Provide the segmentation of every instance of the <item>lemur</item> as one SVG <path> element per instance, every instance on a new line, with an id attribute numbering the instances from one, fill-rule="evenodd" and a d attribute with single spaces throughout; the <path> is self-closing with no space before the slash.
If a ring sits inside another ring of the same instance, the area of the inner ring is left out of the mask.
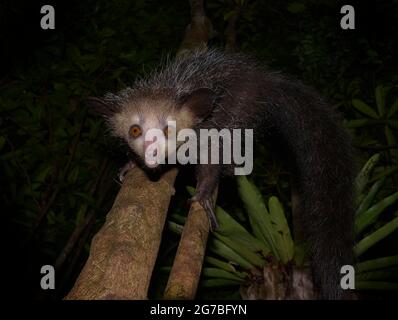
<path id="1" fill-rule="evenodd" d="M 253 58 L 239 53 L 228 53 L 216 50 L 193 52 L 162 64 L 146 77 L 137 79 L 133 86 L 114 94 L 107 94 L 103 97 L 90 99 L 90 103 L 103 115 L 113 134 L 125 141 L 131 150 L 142 159 L 153 141 L 144 141 L 148 130 L 155 128 L 163 131 L 167 143 L 168 121 L 175 120 L 177 132 L 183 128 L 200 129 L 223 129 L 252 128 L 256 140 L 272 139 L 287 150 L 293 167 L 297 190 L 300 195 L 300 211 L 303 231 L 310 245 L 313 273 L 322 299 L 342 299 L 346 294 L 340 286 L 340 270 L 343 265 L 352 264 L 354 236 L 353 228 L 354 212 L 353 208 L 354 180 L 355 173 L 352 148 L 349 136 L 341 124 L 339 116 L 316 91 L 281 73 L 270 71 Z M 217 227 L 212 196 L 222 173 L 230 173 L 229 167 L 235 164 L 199 164 L 195 167 L 197 182 L 196 193 L 192 199 L 201 203 L 208 215 L 212 228 Z M 147 167 L 157 167 L 156 163 L 142 161 Z M 167 146 L 156 151 L 167 153 Z"/>

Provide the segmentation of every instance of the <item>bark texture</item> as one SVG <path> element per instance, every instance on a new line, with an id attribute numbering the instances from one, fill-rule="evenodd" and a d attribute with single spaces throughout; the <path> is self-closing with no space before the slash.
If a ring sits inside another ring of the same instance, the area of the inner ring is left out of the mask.
<path id="1" fill-rule="evenodd" d="M 73 288 L 65 298 L 66 300 L 85 299 L 147 299 L 147 293 L 153 268 L 156 260 L 170 199 L 174 192 L 173 184 L 177 173 L 176 169 L 169 170 L 156 182 L 150 181 L 142 170 L 137 167 L 127 173 L 126 177 L 112 208 L 108 214 L 104 225 L 94 237 L 92 241 L 89 257 Z"/>
<path id="2" fill-rule="evenodd" d="M 205 212 L 201 205 L 197 202 L 193 202 L 184 227 L 180 242 L 166 288 L 164 296 L 165 299 L 194 299 L 196 294 L 202 268 L 209 231 L 209 221 Z"/>

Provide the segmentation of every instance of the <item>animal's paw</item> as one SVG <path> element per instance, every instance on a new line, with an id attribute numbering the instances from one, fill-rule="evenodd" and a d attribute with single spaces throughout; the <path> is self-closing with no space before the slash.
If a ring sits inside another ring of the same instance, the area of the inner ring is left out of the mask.
<path id="1" fill-rule="evenodd" d="M 133 169 L 135 167 L 135 163 L 133 161 L 129 161 L 121 168 L 120 169 L 118 175 L 119 181 L 122 182 L 124 181 L 125 176 L 129 170 Z"/>
<path id="2" fill-rule="evenodd" d="M 212 200 L 212 199 L 211 195 L 202 195 L 198 193 L 199 194 L 197 194 L 191 198 L 189 202 L 191 203 L 195 201 L 199 202 L 205 211 L 208 217 L 211 231 L 214 231 L 219 228 L 219 226 L 215 213 L 215 206 Z"/>

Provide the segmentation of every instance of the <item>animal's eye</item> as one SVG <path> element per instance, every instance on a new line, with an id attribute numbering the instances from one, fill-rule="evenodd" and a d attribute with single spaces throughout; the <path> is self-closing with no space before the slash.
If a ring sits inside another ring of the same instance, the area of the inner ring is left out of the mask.
<path id="1" fill-rule="evenodd" d="M 164 134 L 166 138 L 168 138 L 170 134 L 171 136 L 172 132 L 172 127 L 168 126 L 166 126 L 163 131 L 164 131 Z"/>
<path id="2" fill-rule="evenodd" d="M 140 126 L 138 125 L 133 125 L 129 130 L 129 135 L 134 138 L 136 138 L 140 136 L 142 134 L 142 130 Z"/>

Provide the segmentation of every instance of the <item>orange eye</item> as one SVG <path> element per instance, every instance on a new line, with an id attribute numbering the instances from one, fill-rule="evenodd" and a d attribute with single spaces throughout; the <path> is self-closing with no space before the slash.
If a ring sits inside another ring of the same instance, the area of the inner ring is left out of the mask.
<path id="1" fill-rule="evenodd" d="M 131 126 L 131 127 L 129 131 L 129 135 L 134 138 L 135 138 L 139 137 L 142 133 L 142 131 L 140 127 L 141 126 L 135 125 Z"/>

